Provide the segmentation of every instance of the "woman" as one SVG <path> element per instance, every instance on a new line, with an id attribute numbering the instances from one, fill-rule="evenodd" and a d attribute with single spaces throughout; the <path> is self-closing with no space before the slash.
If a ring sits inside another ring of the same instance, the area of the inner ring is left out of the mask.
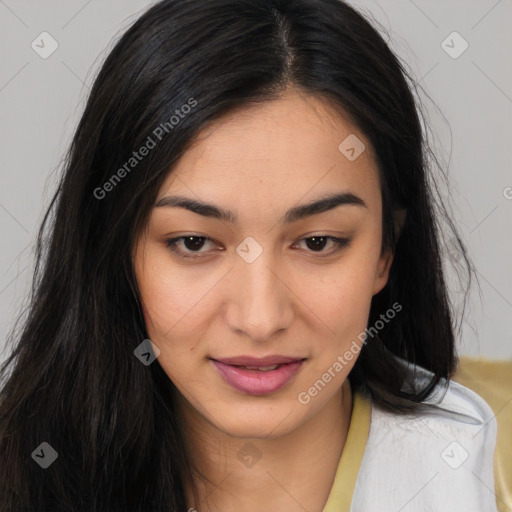
<path id="1" fill-rule="evenodd" d="M 259 511 L 268 509 L 294 511 L 496 510 L 492 464 L 497 427 L 489 407 L 478 395 L 449 380 L 457 366 L 452 319 L 441 263 L 440 217 L 455 231 L 443 205 L 435 202 L 426 146 L 408 74 L 378 33 L 355 10 L 339 0 L 164 0 L 151 7 L 119 40 L 98 74 L 71 146 L 63 178 L 41 228 L 31 306 L 12 353 L 4 365 L 0 409 L 1 500 L 4 511 Z"/>

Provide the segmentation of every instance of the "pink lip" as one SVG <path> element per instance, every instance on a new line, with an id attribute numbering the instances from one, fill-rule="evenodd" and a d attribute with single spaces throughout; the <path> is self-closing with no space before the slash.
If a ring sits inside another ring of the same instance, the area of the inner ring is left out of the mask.
<path id="1" fill-rule="evenodd" d="M 239 366 L 238 365 L 259 367 L 270 366 L 277 364 L 291 363 L 292 362 L 299 361 L 305 358 L 295 357 L 291 357 L 279 355 L 271 355 L 269 356 L 261 357 L 261 358 L 249 356 L 241 356 L 226 358 L 211 358 L 217 361 L 230 365 Z"/>
<path id="2" fill-rule="evenodd" d="M 221 361 L 210 359 L 226 382 L 236 389 L 250 395 L 260 395 L 274 392 L 284 387 L 299 370 L 301 367 L 304 359 L 283 358 L 280 356 L 273 356 L 271 357 L 258 359 L 245 357 L 241 358 L 231 358 L 240 364 L 262 367 L 277 364 L 282 364 L 277 369 L 268 371 L 250 370 L 231 364 L 225 363 L 226 359 Z M 288 359 L 284 362 L 274 362 L 277 357 L 281 357 L 281 360 Z M 240 363 L 242 359 L 246 363 Z"/>

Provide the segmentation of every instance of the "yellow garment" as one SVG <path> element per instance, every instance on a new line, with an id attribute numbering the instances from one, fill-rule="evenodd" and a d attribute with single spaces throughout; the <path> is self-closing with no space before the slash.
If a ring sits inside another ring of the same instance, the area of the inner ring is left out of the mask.
<path id="1" fill-rule="evenodd" d="M 499 360 L 491 361 L 480 358 L 474 358 L 467 356 L 462 356 L 459 366 L 453 380 L 467 387 L 482 397 L 489 405 L 495 414 L 498 425 L 497 441 L 494 462 L 496 500 L 499 512 L 512 512 L 512 360 Z"/>
<path id="2" fill-rule="evenodd" d="M 369 432 L 371 415 L 371 404 L 368 398 L 365 397 L 357 391 L 353 393 L 353 399 L 352 414 L 345 444 L 338 466 L 330 493 L 327 501 L 322 512 L 349 512 L 359 470 L 366 446 Z"/>

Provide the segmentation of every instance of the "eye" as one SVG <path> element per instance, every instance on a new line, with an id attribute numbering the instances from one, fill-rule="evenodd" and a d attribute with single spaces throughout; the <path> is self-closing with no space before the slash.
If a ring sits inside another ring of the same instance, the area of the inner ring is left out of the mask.
<path id="1" fill-rule="evenodd" d="M 319 253 L 323 256 L 328 256 L 332 255 L 336 253 L 342 249 L 349 246 L 351 240 L 346 238 L 340 238 L 331 236 L 323 235 L 315 235 L 315 236 L 302 239 L 301 242 L 306 240 L 306 246 L 311 250 L 308 252 Z M 328 241 L 332 242 L 333 249 L 329 251 L 324 251 L 325 246 Z"/>
<path id="2" fill-rule="evenodd" d="M 184 236 L 166 240 L 166 244 L 169 249 L 173 252 L 177 253 L 180 257 L 189 258 L 197 258 L 202 257 L 192 254 L 195 253 L 199 253 L 200 254 L 206 251 L 198 251 L 203 247 L 206 240 L 212 241 L 210 238 L 202 236 L 188 235 L 189 236 Z M 177 246 L 182 240 L 184 245 L 187 250 L 185 251 Z"/>
<path id="3" fill-rule="evenodd" d="M 202 254 L 208 251 L 201 251 L 206 241 L 214 242 L 208 237 L 192 235 L 188 235 L 166 240 L 166 246 L 173 252 L 184 258 L 200 258 Z M 305 241 L 308 248 L 309 252 L 318 253 L 322 256 L 329 256 L 350 245 L 351 239 L 341 238 L 330 236 L 318 235 L 316 236 L 304 238 L 300 242 Z M 334 248 L 327 252 L 323 250 L 329 240 Z M 182 243 L 182 248 L 178 245 Z"/>

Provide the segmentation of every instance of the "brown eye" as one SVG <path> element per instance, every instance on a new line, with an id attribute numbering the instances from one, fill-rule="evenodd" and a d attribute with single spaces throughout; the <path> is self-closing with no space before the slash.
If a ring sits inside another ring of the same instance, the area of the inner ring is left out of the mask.
<path id="1" fill-rule="evenodd" d="M 166 240 L 166 246 L 180 257 L 187 258 L 202 258 L 201 254 L 206 254 L 208 251 L 201 251 L 207 241 L 214 242 L 210 238 L 202 236 L 189 235 Z M 317 253 L 321 256 L 328 256 L 334 254 L 349 245 L 351 240 L 349 239 L 330 236 L 323 236 L 321 235 L 302 239 L 301 242 L 306 241 L 308 252 Z M 332 250 L 324 250 L 330 241 Z"/>
<path id="2" fill-rule="evenodd" d="M 313 252 L 330 255 L 335 253 L 342 249 L 350 244 L 350 240 L 345 238 L 341 238 L 330 236 L 324 236 L 321 235 L 305 238 L 301 241 L 306 241 L 306 245 L 311 252 Z M 334 249 L 330 251 L 325 251 L 323 250 L 326 246 L 330 240 L 334 246 Z"/>
<path id="3" fill-rule="evenodd" d="M 166 240 L 166 244 L 168 248 L 172 251 L 176 253 L 180 256 L 186 258 L 197 258 L 202 256 L 197 256 L 192 253 L 202 253 L 206 251 L 199 251 L 204 246 L 204 242 L 211 239 L 207 237 L 201 236 L 189 235 L 191 236 L 184 236 Z M 183 246 L 185 247 L 185 250 L 177 246 L 181 242 L 183 242 Z"/>

